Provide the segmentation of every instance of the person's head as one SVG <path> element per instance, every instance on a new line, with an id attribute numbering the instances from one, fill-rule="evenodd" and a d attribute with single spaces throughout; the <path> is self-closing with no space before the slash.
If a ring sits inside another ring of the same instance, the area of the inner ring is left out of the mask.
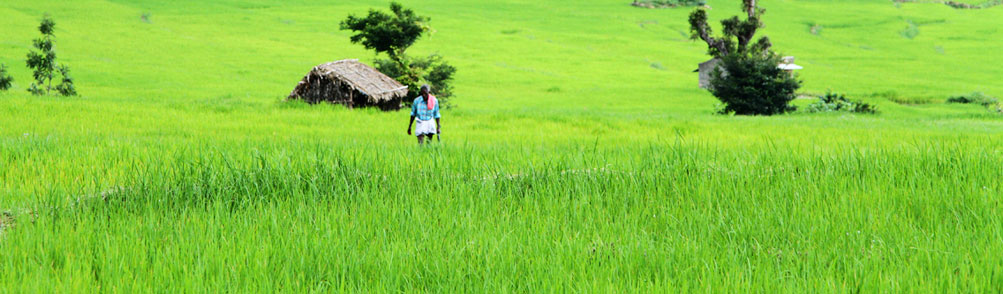
<path id="1" fill-rule="evenodd" d="M 420 87 L 420 91 L 419 91 L 421 96 L 427 98 L 430 92 L 430 88 L 429 85 L 425 84 Z"/>

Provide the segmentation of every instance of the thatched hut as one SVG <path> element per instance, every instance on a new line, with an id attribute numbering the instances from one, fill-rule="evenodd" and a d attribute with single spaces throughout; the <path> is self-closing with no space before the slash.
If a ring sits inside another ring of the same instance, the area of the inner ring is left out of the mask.
<path id="1" fill-rule="evenodd" d="M 402 100 L 407 94 L 407 87 L 371 67 L 361 63 L 355 59 L 330 62 L 316 66 L 298 83 L 287 99 L 300 99 L 312 104 L 324 101 L 344 105 L 349 108 L 374 106 L 384 110 L 396 110 L 400 108 Z"/>

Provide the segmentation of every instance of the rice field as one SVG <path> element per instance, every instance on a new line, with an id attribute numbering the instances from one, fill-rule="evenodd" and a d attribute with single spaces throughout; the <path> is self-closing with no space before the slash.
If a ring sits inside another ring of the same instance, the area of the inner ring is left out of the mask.
<path id="1" fill-rule="evenodd" d="M 336 59 L 373 57 L 336 28 L 342 17 L 387 5 L 381 1 L 326 2 L 320 1 L 11 1 L 0 2 L 0 59 L 15 76 L 15 88 L 0 94 L 0 292 L 447 292 L 576 292 L 843 293 L 848 292 L 1003 293 L 1003 186 L 1003 119 L 981 106 L 943 103 L 948 96 L 976 91 L 1001 98 L 1000 23 L 1003 9 L 957 10 L 944 5 L 882 1 L 765 1 L 767 33 L 780 51 L 797 56 L 806 95 L 834 90 L 879 106 L 879 115 L 794 113 L 770 118 L 713 115 L 715 98 L 696 87 L 696 64 L 707 59 L 702 44 L 685 40 L 687 9 L 637 9 L 625 1 L 404 1 L 431 20 L 436 33 L 418 42 L 411 54 L 440 53 L 457 67 L 455 106 L 443 111 L 443 141 L 421 148 L 405 131 L 407 114 L 282 101 L 311 66 Z M 32 97 L 25 91 L 31 74 L 22 66 L 40 16 L 47 12 L 55 19 L 59 59 L 72 67 L 81 97 Z M 739 1 L 709 1 L 716 20 L 735 14 Z"/>

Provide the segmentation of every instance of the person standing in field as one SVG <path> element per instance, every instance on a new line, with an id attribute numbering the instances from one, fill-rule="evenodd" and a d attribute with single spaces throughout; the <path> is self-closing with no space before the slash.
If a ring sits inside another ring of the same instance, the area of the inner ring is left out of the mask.
<path id="1" fill-rule="evenodd" d="M 416 126 L 415 133 L 419 144 L 423 143 L 424 137 L 431 141 L 434 135 L 441 133 L 439 106 L 435 97 L 429 93 L 430 87 L 426 84 L 421 86 L 420 91 L 420 96 L 413 101 L 411 108 L 411 116 L 407 132 L 409 136 L 411 133 L 411 127 L 417 117 L 418 122 Z"/>

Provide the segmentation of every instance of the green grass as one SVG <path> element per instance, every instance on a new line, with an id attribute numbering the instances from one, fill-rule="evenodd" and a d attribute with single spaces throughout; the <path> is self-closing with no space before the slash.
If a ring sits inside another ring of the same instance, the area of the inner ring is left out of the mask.
<path id="1" fill-rule="evenodd" d="M 943 103 L 951 95 L 976 92 L 1003 98 L 1000 63 L 1003 9 L 957 10 L 944 5 L 882 1 L 765 1 L 767 33 L 778 50 L 797 57 L 807 94 L 831 90 L 878 105 L 880 115 L 797 113 L 773 117 L 737 117 L 713 115 L 715 99 L 696 87 L 696 64 L 707 59 L 704 45 L 687 40 L 686 9 L 637 10 L 626 1 L 409 1 L 404 4 L 431 18 L 435 33 L 410 49 L 412 54 L 440 53 L 457 67 L 455 107 L 443 112 L 443 144 L 421 148 L 405 133 L 406 114 L 281 102 L 311 66 L 336 59 L 373 57 L 336 28 L 345 15 L 387 5 L 383 2 L 329 3 L 325 1 L 11 1 L 0 3 L 0 59 L 15 76 L 15 88 L 0 95 L 0 210 L 16 216 L 0 233 L 0 290 L 14 292 L 335 292 L 970 292 L 1003 292 L 1001 201 L 1001 117 L 980 106 Z M 22 65 L 42 13 L 55 18 L 59 59 L 72 67 L 81 97 L 32 97 L 25 92 L 31 75 Z M 715 20 L 737 14 L 738 1 L 709 1 Z"/>

